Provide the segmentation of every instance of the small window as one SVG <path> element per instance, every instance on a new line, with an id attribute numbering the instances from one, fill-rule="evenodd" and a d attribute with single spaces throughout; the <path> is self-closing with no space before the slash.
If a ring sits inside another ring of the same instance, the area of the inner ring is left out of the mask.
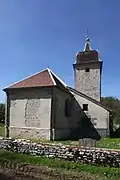
<path id="1" fill-rule="evenodd" d="M 89 72 L 90 70 L 91 69 L 87 68 L 86 67 L 85 72 Z"/>
<path id="2" fill-rule="evenodd" d="M 88 111 L 88 104 L 83 104 L 83 111 Z"/>

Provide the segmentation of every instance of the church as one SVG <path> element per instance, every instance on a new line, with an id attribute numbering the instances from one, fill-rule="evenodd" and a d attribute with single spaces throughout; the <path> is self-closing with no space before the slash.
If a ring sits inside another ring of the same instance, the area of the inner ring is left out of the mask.
<path id="1" fill-rule="evenodd" d="M 110 113 L 112 112 L 101 104 L 101 82 L 102 66 L 103 62 L 99 60 L 99 55 L 98 51 L 91 49 L 91 43 L 89 38 L 87 38 L 85 44 L 84 50 L 76 54 L 76 59 L 73 65 L 74 75 L 74 88 L 70 87 L 59 78 L 53 71 L 48 68 L 43 70 L 40 72 L 30 76 L 3 89 L 6 94 L 6 102 L 5 125 L 5 136 L 14 138 L 33 139 L 60 140 L 64 139 L 69 139 L 92 138 L 97 140 L 102 137 L 106 137 L 110 135 Z"/>

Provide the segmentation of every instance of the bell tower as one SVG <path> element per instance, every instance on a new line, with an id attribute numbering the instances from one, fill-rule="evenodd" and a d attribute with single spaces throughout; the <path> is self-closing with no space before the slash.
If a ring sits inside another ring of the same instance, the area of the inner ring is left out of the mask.
<path id="1" fill-rule="evenodd" d="M 87 37 L 85 44 L 84 50 L 76 54 L 76 60 L 74 64 L 73 63 L 75 78 L 75 89 L 80 92 L 100 102 L 101 94 L 101 81 L 102 65 L 102 61 L 99 60 L 99 54 L 97 50 L 92 50 L 91 47 L 90 39 L 88 38 Z"/>

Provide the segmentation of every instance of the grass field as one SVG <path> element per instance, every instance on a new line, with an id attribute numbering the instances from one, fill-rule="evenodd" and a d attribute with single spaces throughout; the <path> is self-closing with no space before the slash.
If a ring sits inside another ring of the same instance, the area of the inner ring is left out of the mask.
<path id="1" fill-rule="evenodd" d="M 101 148 L 116 149 L 120 149 L 120 138 L 101 138 L 101 140 L 96 142 L 96 147 Z M 41 142 L 47 142 L 57 144 L 61 143 L 59 144 L 67 145 L 78 146 L 79 144 L 79 142 L 77 141 L 72 141 L 68 140 L 64 141 L 48 141 L 39 139 L 37 140 L 32 140 L 32 142 L 40 143 Z"/>
<path id="2" fill-rule="evenodd" d="M 94 179 L 102 180 L 119 180 L 120 178 L 120 169 L 118 168 L 111 168 L 107 167 L 97 166 L 82 164 L 79 163 L 62 160 L 49 158 L 42 157 L 38 157 L 34 156 L 20 154 L 6 151 L 0 151 L 0 162 L 7 160 L 7 162 L 12 162 L 25 163 L 33 165 L 42 166 L 54 169 L 58 172 L 68 172 L 66 173 L 73 172 L 75 175 L 75 171 L 79 176 L 81 173 L 81 180 L 90 179 L 96 180 Z M 90 176 L 89 177 L 89 178 L 86 177 Z"/>
<path id="3" fill-rule="evenodd" d="M 66 179 L 75 179 L 75 173 L 77 177 L 80 177 L 81 180 L 97 180 L 95 179 L 102 180 L 119 180 L 120 178 L 120 169 L 116 168 L 113 168 L 89 165 L 83 164 L 67 161 L 56 159 L 47 158 L 43 157 L 38 157 L 26 155 L 15 153 L 10 152 L 6 151 L 0 151 L 0 162 L 6 160 L 9 162 L 26 163 L 32 165 L 39 165 L 39 167 L 44 166 L 46 169 L 45 168 L 43 172 L 42 171 L 41 169 L 41 174 L 43 173 L 43 179 L 49 180 L 52 179 L 62 179 L 62 176 L 63 172 L 64 172 Z M 97 142 L 97 147 L 104 148 L 116 149 L 120 149 L 120 139 L 102 138 L 101 140 Z M 63 144 L 64 145 L 78 145 L 78 141 L 53 141 L 52 143 L 58 144 L 59 143 Z M 44 177 L 44 173 L 48 171 L 48 168 L 50 168 L 54 169 L 54 171 L 53 175 L 47 176 Z M 2 125 L 0 125 L 0 136 L 4 136 L 4 126 Z M 40 139 L 38 140 L 32 140 L 35 142 L 49 142 Z M 55 172 L 57 178 L 53 177 Z M 73 174 L 70 173 L 72 172 Z M 67 176 L 66 174 L 67 172 Z"/>
<path id="4" fill-rule="evenodd" d="M 97 147 L 103 148 L 116 149 L 120 149 L 120 138 L 102 138 L 101 140 L 97 142 Z"/>

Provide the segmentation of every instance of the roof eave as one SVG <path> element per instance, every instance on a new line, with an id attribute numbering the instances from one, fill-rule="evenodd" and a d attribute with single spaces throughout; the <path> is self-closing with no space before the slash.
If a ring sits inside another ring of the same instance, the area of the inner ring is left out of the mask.
<path id="1" fill-rule="evenodd" d="M 49 87 L 47 88 L 56 86 L 58 85 L 49 85 L 47 86 L 42 86 L 28 87 L 22 87 L 10 88 L 11 87 L 7 88 L 4 88 L 3 91 L 5 92 L 13 90 L 19 90 L 24 89 L 37 88 L 45 88 Z"/>
<path id="2" fill-rule="evenodd" d="M 82 96 L 92 102 L 105 109 L 110 112 L 112 112 L 112 110 L 106 107 L 99 102 L 92 98 L 74 89 L 70 87 L 69 88 L 68 86 L 69 90 L 76 92 L 78 95 Z"/>

